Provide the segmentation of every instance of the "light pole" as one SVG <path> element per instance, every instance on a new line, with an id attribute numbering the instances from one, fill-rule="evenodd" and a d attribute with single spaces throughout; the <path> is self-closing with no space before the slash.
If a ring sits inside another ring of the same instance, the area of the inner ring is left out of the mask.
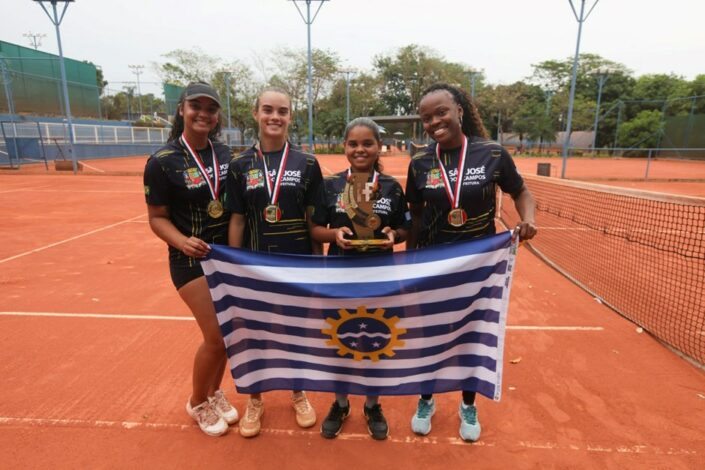
<path id="1" fill-rule="evenodd" d="M 307 69 L 307 88 L 308 122 L 309 133 L 308 137 L 311 154 L 315 154 L 315 150 L 313 144 L 313 108 L 312 91 L 312 60 L 311 37 L 311 27 L 322 7 L 324 2 L 330 0 L 289 0 L 293 1 L 295 6 L 301 17 L 307 26 L 307 60 L 308 64 Z M 314 1 L 320 2 L 320 3 L 312 19 L 311 14 L 311 3 Z M 305 18 L 297 3 L 296 2 L 302 1 L 306 3 L 306 15 Z"/>
<path id="2" fill-rule="evenodd" d="M 227 112 L 227 117 L 228 129 L 231 129 L 231 113 L 230 102 L 231 98 L 230 81 L 230 72 L 225 70 L 224 74 L 226 90 L 227 100 L 227 104 L 226 108 Z"/>
<path id="3" fill-rule="evenodd" d="M 68 91 L 65 65 L 61 40 L 60 30 L 60 26 L 69 4 L 75 0 L 33 0 L 39 4 L 47 15 L 55 27 L 59 52 L 60 58 L 60 68 L 65 106 L 68 129 L 69 151 L 72 161 L 73 171 L 76 175 L 78 167 L 74 147 L 74 136 L 72 119 Z M 60 17 L 57 8 L 57 3 L 63 3 L 64 7 Z M 48 11 L 44 3 L 50 3 L 52 8 L 52 14 Z"/>
<path id="4" fill-rule="evenodd" d="M 356 72 L 352 69 L 343 69 L 338 72 L 344 74 L 346 83 L 346 124 L 350 122 L 350 84 L 352 76 Z"/>
<path id="5" fill-rule="evenodd" d="M 469 68 L 466 72 L 468 75 L 470 81 L 471 91 L 471 98 L 475 99 L 475 95 L 476 81 L 477 76 L 482 74 L 482 70 L 477 70 L 473 68 Z"/>
<path id="6" fill-rule="evenodd" d="M 141 118 L 142 112 L 141 93 L 140 80 L 140 76 L 144 67 L 143 65 L 127 65 L 132 70 L 133 74 L 135 74 L 137 82 L 138 106 L 139 113 Z"/>
<path id="7" fill-rule="evenodd" d="M 562 153 L 562 160 L 561 179 L 565 178 L 565 174 L 567 162 L 567 157 L 570 140 L 576 83 L 578 61 L 579 57 L 580 43 L 583 23 L 587 20 L 599 0 L 595 0 L 594 3 L 585 15 L 585 6 L 586 0 L 580 0 L 580 14 L 577 13 L 572 0 L 569 0 L 570 6 L 579 25 L 576 45 L 576 49 L 572 69 L 572 73 L 567 120 Z"/>
<path id="8" fill-rule="evenodd" d="M 603 87 L 608 78 L 608 76 L 611 71 L 608 67 L 600 67 L 595 70 L 595 74 L 597 78 L 598 82 L 598 92 L 595 116 L 595 120 L 593 128 L 594 133 L 592 145 L 593 155 L 597 154 L 596 153 L 596 142 L 598 129 L 599 119 L 599 114 L 601 102 L 601 98 Z"/>
<path id="9" fill-rule="evenodd" d="M 41 47 L 41 39 L 46 37 L 46 34 L 40 33 L 33 33 L 30 31 L 27 33 L 25 33 L 22 35 L 30 40 L 30 45 L 32 45 L 33 46 L 36 51 L 40 45 Z"/>

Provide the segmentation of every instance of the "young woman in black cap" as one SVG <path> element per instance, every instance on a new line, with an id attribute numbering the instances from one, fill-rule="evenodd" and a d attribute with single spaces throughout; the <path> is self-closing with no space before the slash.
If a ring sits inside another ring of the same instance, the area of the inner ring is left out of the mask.
<path id="1" fill-rule="evenodd" d="M 272 253 L 312 254 L 321 252 L 320 244 L 314 243 L 309 236 L 313 207 L 322 179 L 320 167 L 314 156 L 292 147 L 288 140 L 288 127 L 291 121 L 291 99 L 282 89 L 269 88 L 261 92 L 256 101 L 253 115 L 259 129 L 259 141 L 231 161 L 227 182 L 228 208 L 231 212 L 229 228 L 229 242 L 231 246 Z M 246 437 L 256 436 L 260 432 L 263 402 L 260 394 L 253 394 L 248 401 L 247 408 L 239 424 L 240 434 Z M 292 397 L 298 425 L 305 428 L 312 426 L 316 423 L 316 414 L 303 391 L 295 391 Z"/>
<path id="2" fill-rule="evenodd" d="M 202 431 L 209 435 L 218 436 L 226 432 L 229 425 L 238 421 L 238 413 L 219 389 L 226 362 L 226 353 L 206 280 L 198 259 L 204 257 L 210 250 L 210 243 L 227 244 L 227 232 L 230 213 L 224 206 L 224 188 L 230 156 L 229 148 L 215 139 L 220 131 L 220 100 L 216 91 L 205 82 L 194 82 L 187 85 L 181 96 L 167 144 L 148 159 L 144 174 L 144 185 L 150 226 L 154 233 L 168 244 L 170 273 L 177 291 L 194 316 L 203 336 L 203 340 L 194 357 L 192 384 L 192 394 L 186 405 L 187 412 L 198 424 Z"/>
<path id="3" fill-rule="evenodd" d="M 439 83 L 424 90 L 419 105 L 419 114 L 425 131 L 435 142 L 413 157 L 409 167 L 406 192 L 412 216 L 412 227 L 407 244 L 408 248 L 413 248 L 467 240 L 495 233 L 496 187 L 511 195 L 521 219 L 517 232 L 521 239 L 531 239 L 536 233 L 534 218 L 535 203 L 508 152 L 498 144 L 489 140 L 476 107 L 467 93 L 455 86 Z M 463 391 L 459 409 L 461 437 L 467 441 L 479 440 L 481 429 L 475 405 L 475 392 Z M 431 431 L 431 418 L 435 411 L 435 402 L 431 394 L 421 396 L 410 426 L 415 433 L 425 435 Z"/>

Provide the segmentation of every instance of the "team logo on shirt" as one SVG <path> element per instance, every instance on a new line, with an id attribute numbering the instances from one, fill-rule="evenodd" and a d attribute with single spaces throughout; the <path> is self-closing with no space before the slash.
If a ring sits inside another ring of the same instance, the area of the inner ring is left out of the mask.
<path id="1" fill-rule="evenodd" d="M 264 187 L 264 177 L 263 172 L 259 169 L 251 169 L 247 172 L 246 179 L 246 190 L 253 190 L 259 188 Z"/>
<path id="2" fill-rule="evenodd" d="M 441 174 L 441 170 L 438 168 L 431 168 L 427 174 L 427 179 L 426 183 L 425 188 L 430 189 L 444 188 L 444 185 Z"/>
<path id="3" fill-rule="evenodd" d="M 187 189 L 193 189 L 202 186 L 206 183 L 201 173 L 198 168 L 192 167 L 194 168 L 189 168 L 184 171 L 184 178 Z"/>
<path id="4" fill-rule="evenodd" d="M 345 204 L 343 200 L 343 194 L 339 193 L 337 196 L 335 207 L 335 212 L 338 213 L 346 213 L 345 206 Z"/>

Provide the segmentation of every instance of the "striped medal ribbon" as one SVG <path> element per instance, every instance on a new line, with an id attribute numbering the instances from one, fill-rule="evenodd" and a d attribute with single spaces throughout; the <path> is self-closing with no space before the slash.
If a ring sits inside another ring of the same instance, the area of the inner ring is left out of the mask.
<path id="1" fill-rule="evenodd" d="M 451 184 L 446 170 L 441 160 L 440 153 L 440 144 L 436 145 L 436 155 L 440 167 L 446 193 L 450 203 L 451 207 L 447 217 L 448 223 L 455 228 L 463 226 L 467 220 L 467 214 L 464 209 L 459 207 L 460 199 L 460 193 L 464 174 L 466 155 L 468 140 L 465 135 L 460 153 L 459 158 L 455 191 L 452 191 Z"/>
<path id="2" fill-rule="evenodd" d="M 213 178 L 214 182 L 211 182 L 204 164 L 199 155 L 191 146 L 183 134 L 180 137 L 181 142 L 191 156 L 195 161 L 209 188 L 212 198 L 207 207 L 207 212 L 210 217 L 216 219 L 222 217 L 224 213 L 224 209 L 222 204 L 219 199 L 220 187 L 219 167 L 212 142 L 208 138 L 208 143 L 210 147 L 212 156 L 212 165 L 214 177 Z"/>
<path id="3" fill-rule="evenodd" d="M 275 223 L 281 220 L 282 216 L 282 212 L 278 205 L 278 200 L 280 192 L 282 178 L 285 170 L 290 148 L 288 140 L 285 144 L 277 175 L 276 176 L 276 181 L 273 182 L 269 174 L 265 157 L 261 150 L 257 146 L 257 151 L 263 162 L 264 167 L 267 190 L 270 197 L 270 204 L 266 206 L 263 213 L 264 215 L 264 219 L 269 223 Z"/>

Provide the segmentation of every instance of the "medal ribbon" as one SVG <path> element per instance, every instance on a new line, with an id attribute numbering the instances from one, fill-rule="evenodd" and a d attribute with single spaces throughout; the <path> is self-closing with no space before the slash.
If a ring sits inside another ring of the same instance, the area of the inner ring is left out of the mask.
<path id="1" fill-rule="evenodd" d="M 195 160 L 198 167 L 203 176 L 206 181 L 214 201 L 219 199 L 220 185 L 219 168 L 212 142 L 208 138 L 208 142 L 211 149 L 213 163 L 214 183 L 212 183 L 206 171 L 205 166 L 198 153 L 194 151 L 182 133 L 181 140 L 182 142 L 191 156 Z"/>
<path id="2" fill-rule="evenodd" d="M 267 189 L 270 196 L 271 204 L 276 205 L 278 200 L 282 179 L 288 158 L 289 150 L 289 142 L 287 141 L 284 148 L 283 153 L 276 178 L 276 181 L 273 183 L 269 175 L 268 169 L 264 155 L 261 150 L 257 147 L 258 154 L 262 159 L 264 167 L 267 185 Z"/>
<path id="3" fill-rule="evenodd" d="M 455 191 L 451 193 L 451 184 L 445 168 L 440 157 L 440 145 L 437 144 L 436 151 L 438 162 L 442 171 L 442 176 L 446 193 L 452 208 L 454 209 L 459 207 L 460 195 L 460 191 L 464 174 L 464 171 L 468 141 L 467 137 L 464 136 L 463 144 L 460 153 L 458 165 L 458 170 Z"/>
<path id="4" fill-rule="evenodd" d="M 377 183 L 379 175 L 377 171 L 378 170 L 373 170 L 373 178 L 372 182 L 373 186 Z M 348 168 L 347 173 L 347 174 L 348 179 L 351 175 L 351 170 L 352 169 Z"/>

